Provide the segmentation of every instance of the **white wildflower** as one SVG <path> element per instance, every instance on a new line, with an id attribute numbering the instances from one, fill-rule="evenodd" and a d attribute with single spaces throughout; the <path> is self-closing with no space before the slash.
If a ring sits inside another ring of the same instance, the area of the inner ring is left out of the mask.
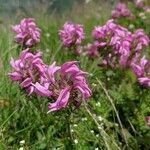
<path id="1" fill-rule="evenodd" d="M 75 144 L 78 144 L 78 140 L 76 138 L 74 141 Z"/>
<path id="2" fill-rule="evenodd" d="M 20 147 L 19 150 L 24 150 L 24 148 L 22 147 Z"/>

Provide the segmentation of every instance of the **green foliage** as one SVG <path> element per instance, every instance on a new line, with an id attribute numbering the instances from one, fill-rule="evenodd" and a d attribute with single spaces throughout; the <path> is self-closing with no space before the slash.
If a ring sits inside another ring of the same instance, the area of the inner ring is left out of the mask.
<path id="1" fill-rule="evenodd" d="M 58 36 L 58 30 L 68 18 L 68 16 L 58 17 L 55 18 L 46 16 L 39 16 L 35 14 L 36 21 L 42 31 L 41 43 L 36 48 L 42 50 L 44 62 L 49 64 L 53 62 L 54 60 L 59 64 L 63 63 L 68 60 L 78 60 L 80 67 L 89 73 L 88 80 L 93 93 L 91 98 L 86 105 L 84 104 L 78 109 L 74 110 L 70 117 L 70 131 L 67 130 L 68 124 L 66 109 L 59 112 L 47 114 L 47 106 L 48 100 L 43 98 L 34 96 L 28 97 L 24 91 L 20 90 L 18 85 L 14 84 L 8 79 L 7 74 L 10 70 L 9 61 L 11 56 L 18 57 L 19 49 L 13 42 L 12 35 L 10 31 L 9 25 L 0 24 L 0 29 L 1 33 L 0 40 L 0 113 L 0 149 L 18 149 L 22 146 L 20 141 L 25 140 L 25 144 L 23 146 L 25 150 L 44 150 L 67 149 L 86 150 L 88 149 L 93 150 L 97 148 L 102 150 L 109 149 L 109 150 L 126 149 L 136 150 L 141 149 L 149 149 L 150 131 L 147 125 L 146 126 L 145 116 L 150 115 L 150 90 L 142 87 L 138 84 L 134 75 L 130 70 L 122 71 L 118 69 L 114 70 L 110 69 L 105 70 L 97 66 L 97 61 L 91 61 L 85 56 L 80 56 L 76 57 L 71 55 L 66 51 L 62 51 L 60 42 Z M 95 25 L 102 24 L 109 18 L 108 12 L 106 12 L 102 8 L 103 15 L 96 17 L 92 15 L 87 19 L 84 15 L 80 17 L 74 14 L 74 18 L 70 18 L 72 21 L 84 24 L 87 37 L 86 43 L 91 41 L 90 32 Z M 131 23 L 135 25 L 135 27 L 141 27 L 145 29 L 148 34 L 150 31 L 146 23 L 144 23 L 139 19 L 134 22 L 129 22 L 123 19 L 119 21 L 123 25 L 127 26 Z M 105 90 L 108 92 L 109 96 L 106 94 Z M 118 120 L 117 114 L 120 115 Z M 121 124 L 120 124 L 119 120 L 120 118 Z"/>

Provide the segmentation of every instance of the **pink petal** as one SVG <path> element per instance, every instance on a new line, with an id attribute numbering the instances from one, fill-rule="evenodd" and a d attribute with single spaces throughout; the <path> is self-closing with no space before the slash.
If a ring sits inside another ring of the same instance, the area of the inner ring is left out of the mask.
<path id="1" fill-rule="evenodd" d="M 50 112 L 59 110 L 66 107 L 68 103 L 70 94 L 70 87 L 66 87 L 65 89 L 61 90 L 61 91 L 58 98 L 55 103 L 49 103 L 49 107 L 48 105 L 49 110 L 48 113 Z"/>
<path id="2" fill-rule="evenodd" d="M 35 93 L 38 95 L 43 96 L 50 97 L 52 93 L 46 88 L 38 83 L 37 81 L 35 84 L 32 85 L 35 87 Z"/>

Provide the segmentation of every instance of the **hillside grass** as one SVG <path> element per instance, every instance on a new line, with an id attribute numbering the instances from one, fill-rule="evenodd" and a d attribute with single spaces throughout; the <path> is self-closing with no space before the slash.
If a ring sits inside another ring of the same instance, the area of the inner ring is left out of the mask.
<path id="1" fill-rule="evenodd" d="M 24 91 L 20 90 L 18 85 L 11 82 L 7 75 L 11 70 L 9 63 L 11 57 L 17 58 L 19 54 L 19 49 L 13 40 L 13 34 L 11 31 L 10 26 L 19 22 L 22 16 L 12 18 L 9 20 L 2 19 L 3 22 L 0 25 L 0 102 L 0 150 L 16 150 L 23 146 L 25 150 L 48 150 L 65 149 L 70 150 L 74 149 L 79 150 L 93 150 L 97 148 L 104 150 L 125 150 L 127 149 L 136 150 L 144 148 L 145 150 L 149 148 L 150 131 L 145 122 L 145 117 L 150 111 L 150 106 L 149 102 L 150 98 L 150 91 L 141 87 L 136 83 L 134 75 L 129 71 L 105 70 L 97 66 L 98 60 L 91 61 L 85 56 L 73 56 L 67 51 L 61 49 L 61 44 L 58 35 L 58 31 L 63 25 L 65 21 L 70 21 L 83 24 L 86 35 L 86 39 L 83 44 L 91 41 L 91 31 L 94 26 L 104 24 L 109 19 L 112 6 L 104 3 L 102 7 L 101 6 L 97 7 L 93 2 L 87 6 L 75 6 L 72 11 L 60 16 L 54 14 L 50 16 L 40 13 L 33 14 L 37 24 L 42 30 L 41 41 L 36 48 L 42 50 L 44 62 L 50 64 L 54 61 L 56 61 L 58 65 L 70 60 L 77 60 L 81 68 L 85 71 L 89 73 L 88 77 L 88 81 L 93 93 L 91 98 L 87 103 L 83 103 L 80 108 L 75 110 L 71 114 L 69 125 L 70 131 L 66 130 L 68 126 L 67 114 L 67 110 L 47 114 L 48 109 L 47 106 L 48 100 L 40 97 L 31 96 L 27 96 Z M 25 144 L 21 146 L 20 141 L 25 140 Z M 24 15 L 22 17 L 30 17 Z"/>

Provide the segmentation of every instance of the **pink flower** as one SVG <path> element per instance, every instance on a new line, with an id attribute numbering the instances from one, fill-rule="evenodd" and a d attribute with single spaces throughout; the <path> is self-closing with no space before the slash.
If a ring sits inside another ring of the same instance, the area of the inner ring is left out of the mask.
<path id="1" fill-rule="evenodd" d="M 70 89 L 71 88 L 67 87 L 66 88 L 61 90 L 58 98 L 56 101 L 57 102 L 51 103 L 49 103 L 48 108 L 49 109 L 48 113 L 53 111 L 57 111 L 61 109 L 66 107 L 68 103 L 70 94 Z"/>
<path id="2" fill-rule="evenodd" d="M 108 49 L 107 51 L 105 50 L 105 54 L 103 51 L 103 56 L 106 61 L 107 59 L 107 65 L 113 66 L 117 66 L 114 64 L 116 63 L 114 60 L 117 60 L 122 67 L 127 67 L 129 64 L 129 59 L 131 52 L 133 40 L 133 36 L 131 32 L 130 32 L 125 28 L 114 23 L 113 20 L 109 20 L 105 25 L 101 27 L 99 26 L 94 28 L 94 29 L 92 32 L 93 39 L 94 39 L 97 46 L 98 47 L 93 47 L 93 51 L 97 53 L 98 52 L 101 54 L 102 49 Z M 96 48 L 101 50 L 97 51 L 96 51 Z M 109 54 L 111 54 L 111 57 L 108 57 Z M 92 50 L 89 51 L 92 52 Z M 111 60 L 112 58 L 113 60 Z"/>
<path id="3" fill-rule="evenodd" d="M 140 52 L 144 46 L 148 46 L 150 41 L 148 36 L 144 33 L 143 29 L 138 29 L 138 31 L 137 29 L 133 35 L 135 46 L 136 44 L 135 50 L 138 52 Z"/>
<path id="4" fill-rule="evenodd" d="M 81 44 L 82 40 L 84 39 L 84 35 L 83 26 L 78 24 L 74 24 L 72 23 L 66 22 L 63 27 L 63 29 L 59 31 L 59 35 L 62 42 L 65 47 L 77 46 Z"/>
<path id="5" fill-rule="evenodd" d="M 13 69 L 13 72 L 8 74 L 11 80 L 19 82 L 20 85 L 22 89 L 25 89 L 28 93 L 29 94 L 33 93 L 34 89 L 35 91 L 34 83 L 38 82 L 41 83 L 43 82 L 45 69 L 46 69 L 46 65 L 42 62 L 41 57 L 41 53 L 39 52 L 35 54 L 31 54 L 33 53 L 29 52 L 29 49 L 27 49 L 22 51 L 18 60 L 11 59 L 10 63 Z"/>
<path id="6" fill-rule="evenodd" d="M 93 29 L 92 34 L 93 39 L 97 40 L 103 42 L 101 41 L 106 42 L 107 39 L 111 38 L 112 35 L 114 30 L 117 28 L 117 25 L 115 24 L 113 19 L 109 20 L 108 20 L 106 24 L 102 26 L 98 26 Z"/>
<path id="7" fill-rule="evenodd" d="M 95 43 L 91 44 L 88 44 L 87 47 L 87 54 L 90 58 L 94 58 L 99 56 L 98 45 Z"/>
<path id="8" fill-rule="evenodd" d="M 150 63 L 147 59 L 146 60 L 144 56 L 142 59 L 141 57 L 139 64 L 138 63 L 138 62 L 131 63 L 131 67 L 133 71 L 137 77 L 139 83 L 144 86 L 146 87 L 150 87 L 150 80 L 149 73 Z"/>
<path id="9" fill-rule="evenodd" d="M 142 0 L 134 0 L 134 2 L 136 6 L 136 7 L 141 8 L 145 7 L 144 6 L 144 1 Z"/>
<path id="10" fill-rule="evenodd" d="M 106 36 L 107 31 L 105 27 L 97 26 L 97 28 L 96 26 L 92 32 L 92 37 L 97 40 L 105 38 Z"/>
<path id="11" fill-rule="evenodd" d="M 64 108 L 67 107 L 68 104 L 72 103 L 77 107 L 81 104 L 82 100 L 88 99 L 91 95 L 91 91 L 87 85 L 85 77 L 87 73 L 80 70 L 78 66 L 76 61 L 72 61 L 66 63 L 61 66 L 60 67 L 55 65 L 55 63 L 49 66 L 45 74 L 46 74 L 45 84 L 39 86 L 41 87 L 37 89 L 36 85 L 35 86 L 35 91 L 38 90 L 39 94 L 44 96 L 46 91 L 48 90 L 51 94 L 50 98 L 55 101 L 50 103 L 49 104 L 48 109 L 49 107 L 49 112 L 56 111 Z"/>
<path id="12" fill-rule="evenodd" d="M 142 77 L 138 78 L 139 83 L 142 85 L 146 87 L 150 87 L 150 78 L 148 77 Z"/>
<path id="13" fill-rule="evenodd" d="M 115 8 L 116 9 L 112 11 L 112 18 L 113 18 L 116 19 L 114 18 L 125 17 L 131 17 L 132 15 L 130 11 L 127 7 L 126 4 L 119 2 Z"/>
<path id="14" fill-rule="evenodd" d="M 12 29 L 16 34 L 15 41 L 20 45 L 27 46 L 25 47 L 30 47 L 39 42 L 40 42 L 40 34 L 41 30 L 37 27 L 34 21 L 34 19 L 30 18 L 23 18 L 25 19 L 21 20 L 20 24 L 13 26 L 12 25 Z"/>
<path id="15" fill-rule="evenodd" d="M 113 19 L 118 18 L 120 17 L 120 12 L 115 10 L 112 10 L 111 14 L 112 18 L 115 18 Z"/>
<path id="16" fill-rule="evenodd" d="M 130 67 L 131 61 L 132 63 L 136 61 L 137 61 L 138 57 L 139 57 L 144 46 L 148 46 L 149 44 L 149 38 L 144 32 L 142 29 L 138 29 L 134 34 L 129 31 L 125 28 L 113 22 L 115 21 L 112 20 L 108 20 L 105 25 L 95 27 L 93 31 L 92 30 L 92 35 L 94 42 L 93 41 L 94 44 L 89 46 L 87 49 L 87 53 L 89 57 L 93 56 L 91 57 L 99 56 L 103 58 L 101 59 L 106 61 L 107 66 L 114 67 L 112 68 L 119 66 L 125 68 Z M 105 64 L 102 62 L 100 62 L 100 64 Z M 111 57 L 107 56 L 110 55 L 111 55 Z M 118 63 L 119 65 L 116 64 Z"/>
<path id="17" fill-rule="evenodd" d="M 138 62 L 131 63 L 131 67 L 133 71 L 138 78 L 144 75 L 145 67 L 145 66 L 148 62 L 145 58 L 144 56 L 140 61 L 140 64 L 135 64 Z"/>
<path id="18" fill-rule="evenodd" d="M 37 95 L 42 96 L 50 97 L 52 94 L 52 92 L 48 90 L 48 85 L 47 87 L 45 83 L 45 86 L 43 86 L 37 82 L 35 84 L 31 84 L 34 86 L 34 91 Z"/>
<path id="19" fill-rule="evenodd" d="M 150 127 L 150 116 L 148 116 L 145 118 L 148 126 Z"/>
<path id="20" fill-rule="evenodd" d="M 146 13 L 150 13 L 150 7 L 146 6 L 143 8 Z"/>
<path id="21" fill-rule="evenodd" d="M 122 67 L 124 67 L 128 66 L 128 58 L 129 58 L 132 46 L 132 34 L 123 28 L 122 28 L 118 26 L 118 29 L 114 30 L 114 32 L 115 32 L 110 41 L 109 45 L 111 45 L 113 47 L 114 51 L 114 53 L 118 55 L 119 62 Z"/>

